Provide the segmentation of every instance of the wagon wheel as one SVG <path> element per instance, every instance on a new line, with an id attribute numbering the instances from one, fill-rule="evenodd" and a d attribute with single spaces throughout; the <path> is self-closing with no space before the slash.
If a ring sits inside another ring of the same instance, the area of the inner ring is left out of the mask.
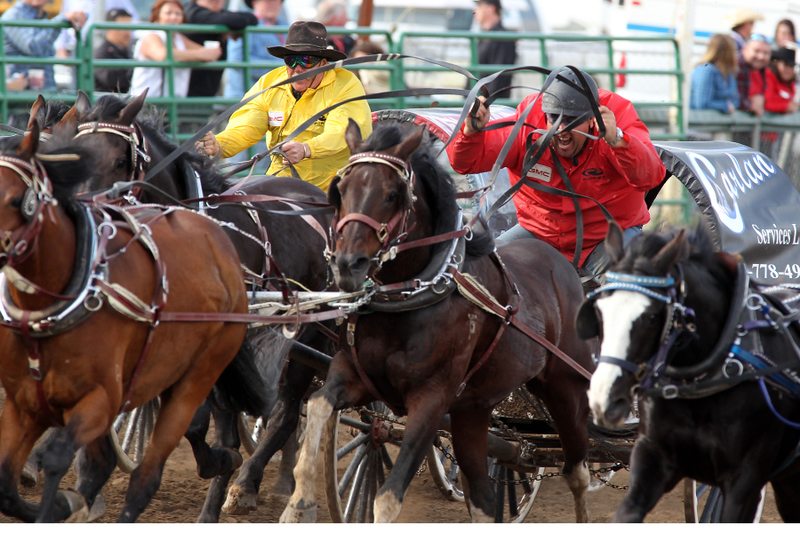
<path id="1" fill-rule="evenodd" d="M 684 501 L 685 521 L 688 523 L 716 523 L 720 522 L 720 516 L 722 509 L 723 496 L 720 489 L 717 487 L 697 482 L 691 479 L 684 479 Z M 765 501 L 766 491 L 766 486 L 761 491 L 761 497 L 753 522 L 758 523 L 761 517 Z"/>
<path id="2" fill-rule="evenodd" d="M 534 474 L 524 474 L 501 465 L 491 457 L 488 461 L 489 476 L 494 480 L 497 506 L 496 515 L 502 514 L 501 518 L 503 522 L 521 523 L 526 519 L 532 508 L 541 483 L 541 477 L 546 468 L 540 466 Z M 448 437 L 440 435 L 428 455 L 427 460 L 433 480 L 442 493 L 450 500 L 464 502 L 464 494 L 459 473 L 458 464 L 452 459 L 452 443 Z"/>
<path id="3" fill-rule="evenodd" d="M 327 424 L 322 445 L 322 452 L 324 459 L 325 489 L 329 511 L 333 522 L 370 522 L 374 521 L 373 504 L 377 490 L 384 482 L 387 474 L 393 465 L 393 459 L 389 451 L 391 446 L 397 448 L 401 441 L 401 431 L 386 420 L 363 414 L 358 418 L 337 411 Z M 370 410 L 389 415 L 389 409 L 384 404 L 376 402 L 367 406 Z"/>
<path id="4" fill-rule="evenodd" d="M 113 424 L 110 433 L 119 468 L 126 473 L 131 473 L 140 463 L 144 455 L 146 447 L 150 440 L 160 407 L 160 398 L 156 397 L 143 405 L 132 410 L 118 415 Z"/>
<path id="5" fill-rule="evenodd" d="M 238 430 L 241 443 L 243 448 L 249 455 L 253 454 L 265 430 L 265 425 L 261 417 L 253 417 L 241 411 L 238 418 Z"/>

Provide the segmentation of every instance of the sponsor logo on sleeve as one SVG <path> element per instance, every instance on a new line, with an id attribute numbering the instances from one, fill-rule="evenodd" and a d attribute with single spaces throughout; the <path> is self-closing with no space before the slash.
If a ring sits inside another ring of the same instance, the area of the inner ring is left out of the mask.
<path id="1" fill-rule="evenodd" d="M 552 168 L 546 165 L 542 164 L 536 164 L 529 170 L 526 176 L 527 178 L 536 179 L 545 182 L 550 182 L 552 178 Z"/>

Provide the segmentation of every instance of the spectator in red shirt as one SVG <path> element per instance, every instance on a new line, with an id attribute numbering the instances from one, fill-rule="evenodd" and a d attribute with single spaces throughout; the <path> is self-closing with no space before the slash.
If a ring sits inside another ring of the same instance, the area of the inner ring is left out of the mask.
<path id="1" fill-rule="evenodd" d="M 650 218 L 645 199 L 646 192 L 660 184 L 665 177 L 665 169 L 650 140 L 648 129 L 638 116 L 631 102 L 607 90 L 598 89 L 593 79 L 583 71 L 562 67 L 552 71 L 545 83 L 547 87 L 541 98 L 537 92 L 528 96 L 517 107 L 515 121 L 533 99 L 539 98 L 528 114 L 505 159 L 512 185 L 521 179 L 564 190 L 569 189 L 558 168 L 563 168 L 575 192 L 595 199 L 604 205 L 624 230 L 626 242 L 639 233 Z M 550 244 L 571 260 L 576 251 L 577 233 L 576 204 L 574 199 L 524 185 L 513 198 L 519 223 L 498 238 L 498 244 L 521 238 L 538 238 Z M 462 174 L 484 172 L 492 168 L 511 130 L 507 127 L 492 130 L 488 121 L 489 113 L 485 106 L 480 106 L 475 118 L 477 130 L 468 119 L 446 151 L 454 171 Z M 602 244 L 609 225 L 601 209 L 592 200 L 577 200 L 583 215 L 583 241 L 578 266 L 595 276 L 603 273 L 609 262 Z M 563 115 L 561 131 L 550 141 L 550 147 L 526 176 L 521 176 L 527 141 L 534 141 L 542 135 L 536 130 L 550 128 L 559 115 Z M 596 138 L 600 131 L 593 112 L 596 104 L 606 132 L 602 138 Z M 593 98 L 558 79 L 557 74 L 580 87 L 588 86 Z M 569 131 L 563 126 L 575 123 Z"/>
<path id="2" fill-rule="evenodd" d="M 765 73 L 765 85 L 764 89 L 765 111 L 772 113 L 794 113 L 798 107 L 794 99 L 796 78 L 795 71 L 795 50 L 791 48 L 779 48 L 772 51 L 770 64 Z"/>
<path id="3" fill-rule="evenodd" d="M 738 65 L 737 82 L 739 89 L 740 102 L 739 108 L 744 111 L 750 112 L 760 117 L 764 111 L 764 101 L 765 67 L 769 64 L 771 49 L 767 38 L 761 34 L 754 34 L 746 43 L 738 57 Z"/>

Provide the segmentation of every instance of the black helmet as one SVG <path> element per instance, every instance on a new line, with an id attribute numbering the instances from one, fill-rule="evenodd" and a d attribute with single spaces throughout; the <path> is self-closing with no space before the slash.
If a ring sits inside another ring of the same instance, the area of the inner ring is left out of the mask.
<path id="1" fill-rule="evenodd" d="M 590 75 L 579 69 L 580 77 L 572 69 L 565 66 L 553 70 L 548 76 L 544 83 L 545 91 L 542 96 L 542 109 L 544 113 L 557 115 L 563 113 L 563 116 L 588 118 L 594 114 L 593 105 L 596 106 L 599 98 L 597 85 Z M 574 83 L 579 89 L 574 88 L 556 77 L 558 75 Z M 592 103 L 585 93 L 584 87 L 588 87 L 592 94 L 594 102 Z"/>

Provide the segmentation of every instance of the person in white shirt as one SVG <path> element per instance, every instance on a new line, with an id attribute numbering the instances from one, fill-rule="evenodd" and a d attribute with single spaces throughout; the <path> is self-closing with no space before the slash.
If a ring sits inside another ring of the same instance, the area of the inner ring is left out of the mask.
<path id="1" fill-rule="evenodd" d="M 135 67 L 133 73 L 130 92 L 133 95 L 141 94 L 145 89 L 149 89 L 148 97 L 169 96 L 168 83 L 169 69 L 157 67 Z M 207 48 L 192 41 L 176 31 L 173 35 L 173 45 L 172 56 L 175 61 L 198 62 L 208 62 L 218 60 L 221 55 L 221 48 Z M 156 30 L 141 32 L 134 49 L 134 59 L 145 61 L 163 61 L 167 59 L 167 36 L 165 31 Z M 157 0 L 151 10 L 150 21 L 158 24 L 174 25 L 183 23 L 185 19 L 183 5 L 177 0 Z M 187 96 L 191 69 L 187 68 L 172 68 L 173 90 L 175 96 Z"/>

